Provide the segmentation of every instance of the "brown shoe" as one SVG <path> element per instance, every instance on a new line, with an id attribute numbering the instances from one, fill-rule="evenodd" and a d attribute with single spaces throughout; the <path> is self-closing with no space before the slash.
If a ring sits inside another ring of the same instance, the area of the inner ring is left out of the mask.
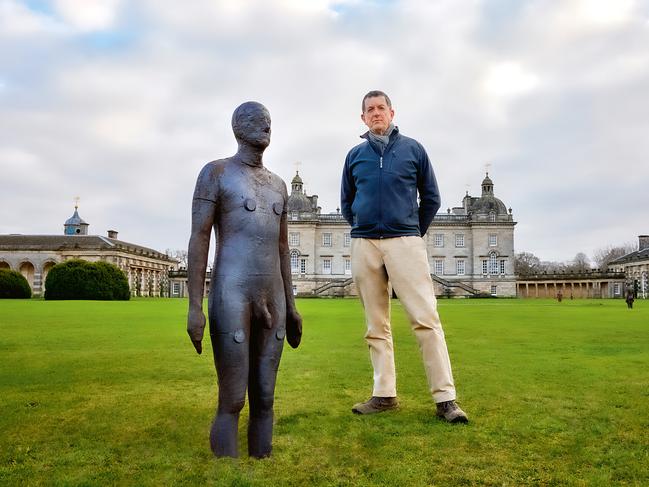
<path id="1" fill-rule="evenodd" d="M 447 401 L 436 404 L 437 408 L 436 415 L 450 423 L 468 423 L 468 418 L 465 412 L 456 404 L 454 400 L 450 400 L 452 401 Z"/>
<path id="2" fill-rule="evenodd" d="M 380 397 L 374 396 L 365 402 L 355 404 L 352 408 L 353 413 L 362 415 L 378 413 L 398 408 L 398 402 L 396 397 Z"/>

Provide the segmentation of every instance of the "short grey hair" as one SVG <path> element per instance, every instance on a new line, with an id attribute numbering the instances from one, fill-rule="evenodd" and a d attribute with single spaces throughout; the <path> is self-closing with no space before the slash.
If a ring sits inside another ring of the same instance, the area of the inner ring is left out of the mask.
<path id="1" fill-rule="evenodd" d="M 388 95 L 384 92 L 379 90 L 373 90 L 369 92 L 363 97 L 362 104 L 362 111 L 364 114 L 365 108 L 365 103 L 366 99 L 370 98 L 383 96 L 385 99 L 389 107 L 392 108 L 392 104 L 390 99 Z"/>

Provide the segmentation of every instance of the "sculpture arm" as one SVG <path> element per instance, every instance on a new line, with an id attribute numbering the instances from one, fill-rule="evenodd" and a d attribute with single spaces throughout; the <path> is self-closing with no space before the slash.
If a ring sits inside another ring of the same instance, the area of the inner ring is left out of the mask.
<path id="1" fill-rule="evenodd" d="M 211 232 L 214 222 L 217 207 L 215 195 L 214 183 L 206 175 L 208 167 L 206 166 L 199 176 L 194 194 L 192 205 L 192 223 L 188 251 L 188 283 L 189 309 L 187 323 L 187 332 L 198 354 L 202 353 L 202 340 L 206 323 L 206 319 L 202 308 L 205 278 L 210 241 Z"/>
<path id="2" fill-rule="evenodd" d="M 300 344 L 302 332 L 302 320 L 297 310 L 293 293 L 288 238 L 287 214 L 286 207 L 282 213 L 280 222 L 279 245 L 280 266 L 283 282 L 286 301 L 286 335 L 289 345 L 293 348 L 297 348 Z M 288 198 L 285 190 L 285 202 Z"/>

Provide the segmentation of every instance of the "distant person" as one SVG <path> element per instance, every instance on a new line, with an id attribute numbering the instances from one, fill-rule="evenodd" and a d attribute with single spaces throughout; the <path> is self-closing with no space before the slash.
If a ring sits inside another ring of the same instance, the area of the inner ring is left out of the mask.
<path id="1" fill-rule="evenodd" d="M 631 309 L 633 308 L 634 298 L 635 298 L 634 294 L 634 290 L 632 286 L 628 286 L 626 290 L 626 296 L 625 300 L 628 308 Z"/>
<path id="2" fill-rule="evenodd" d="M 401 134 L 392 122 L 394 114 L 390 98 L 383 91 L 371 91 L 363 97 L 361 118 L 370 130 L 362 136 L 364 141 L 349 151 L 344 164 L 341 188 L 341 212 L 352 228 L 352 274 L 364 308 L 367 327 L 365 338 L 369 348 L 374 377 L 372 397 L 368 400 L 354 405 L 351 410 L 357 414 L 381 413 L 398 407 L 395 366 L 390 319 L 390 282 L 408 315 L 421 350 L 429 387 L 436 405 L 436 414 L 450 423 L 467 422 L 467 416 L 455 402 L 456 393 L 447 346 L 437 310 L 433 284 L 431 279 L 424 236 L 440 205 L 440 196 L 433 169 L 425 150 L 420 143 Z"/>
<path id="3" fill-rule="evenodd" d="M 560 304 L 562 301 L 563 296 L 561 291 L 560 290 L 557 294 L 557 300 Z"/>

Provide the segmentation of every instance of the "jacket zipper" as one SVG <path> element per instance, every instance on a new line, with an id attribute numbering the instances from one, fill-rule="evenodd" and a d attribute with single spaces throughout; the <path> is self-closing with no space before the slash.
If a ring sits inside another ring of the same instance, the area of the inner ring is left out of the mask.
<path id="1" fill-rule="evenodd" d="M 381 199 L 382 191 L 382 173 L 383 161 L 383 157 L 381 154 L 380 159 L 380 164 L 379 169 L 380 167 L 379 178 L 379 238 L 383 238 L 382 232 L 383 233 L 381 226 L 382 226 L 382 197 Z"/>

